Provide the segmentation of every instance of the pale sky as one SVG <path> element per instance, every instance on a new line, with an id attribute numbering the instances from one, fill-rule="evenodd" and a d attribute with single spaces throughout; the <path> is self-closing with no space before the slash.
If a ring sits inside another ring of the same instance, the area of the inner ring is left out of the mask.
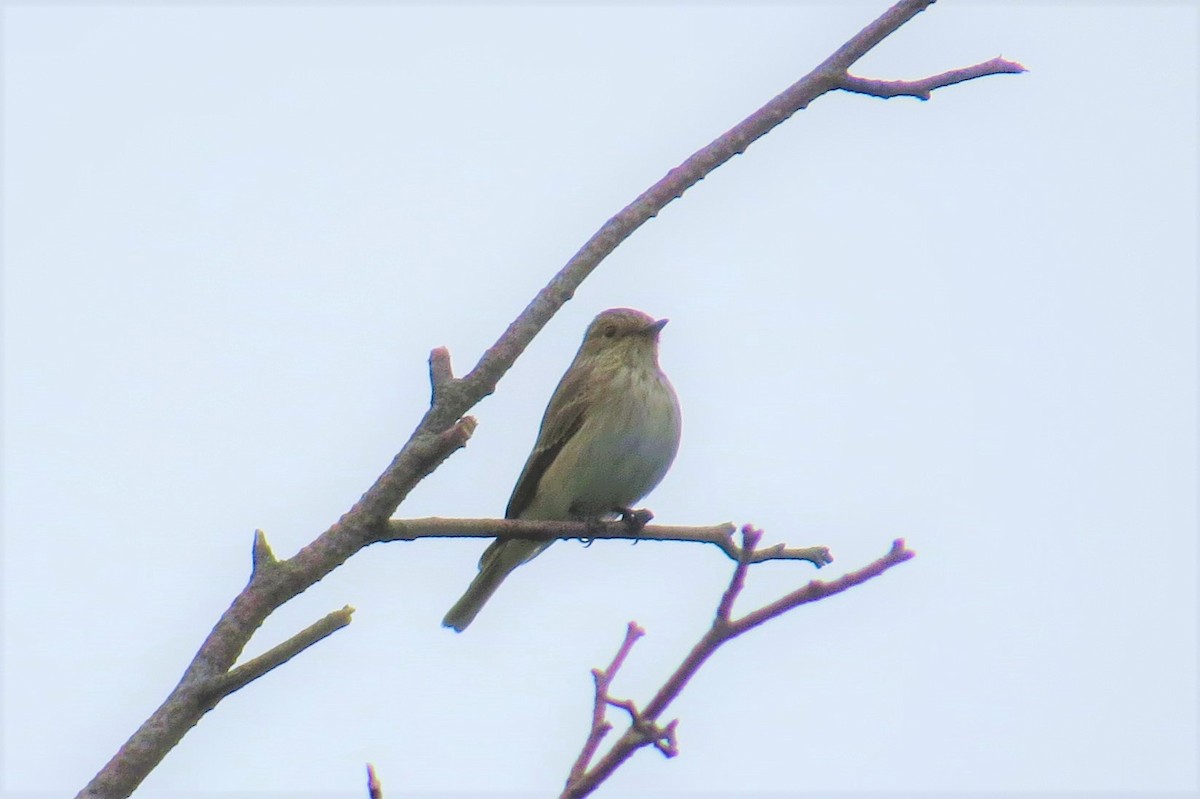
<path id="1" fill-rule="evenodd" d="M 664 524 L 755 523 L 772 543 L 829 545 L 835 564 L 777 563 L 752 569 L 743 611 L 809 581 L 860 568 L 902 535 L 919 556 L 866 586 L 791 613 L 720 651 L 667 714 L 680 719 L 678 759 L 642 750 L 596 795 L 624 797 L 891 792 L 1197 791 L 1197 4 L 941 2 L 900 29 L 854 70 L 870 77 L 913 78 L 1005 55 L 1031 70 L 943 89 L 929 102 L 828 94 L 677 200 L 606 260 L 483 404 L 475 437 L 401 506 L 398 516 L 500 516 L 552 390 L 597 311 L 624 304 L 667 318 L 661 357 L 684 406 L 684 440 L 672 472 L 644 502 Z M 2 796 L 74 795 L 167 695 L 212 625 L 246 581 L 255 527 L 286 557 L 336 521 L 389 462 L 428 404 L 427 352 L 445 344 L 463 373 L 595 228 L 668 170 L 808 71 L 887 7 L 885 1 L 837 4 L 473 5 L 4 5 Z M 560 543 L 512 576 L 464 635 L 440 628 L 442 615 L 470 581 L 483 541 L 394 543 L 368 548 L 271 618 L 248 647 L 252 657 L 346 603 L 358 608 L 351 625 L 218 706 L 160 764 L 138 796 L 365 796 L 363 763 L 376 764 L 388 796 L 557 795 L 590 723 L 591 668 L 608 663 L 630 619 L 647 628 L 612 690 L 643 704 L 708 625 L 733 564 L 714 548 L 680 544 Z"/>

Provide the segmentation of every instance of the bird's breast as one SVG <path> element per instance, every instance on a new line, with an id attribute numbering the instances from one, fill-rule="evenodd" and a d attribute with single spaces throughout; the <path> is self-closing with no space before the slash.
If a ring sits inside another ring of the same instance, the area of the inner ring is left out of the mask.
<path id="1" fill-rule="evenodd" d="M 620 370 L 603 391 L 595 393 L 585 412 L 580 428 L 563 447 L 540 480 L 536 494 L 523 518 L 567 518 L 573 515 L 608 516 L 614 509 L 631 507 L 655 487 L 671 465 L 678 448 L 681 426 L 677 399 L 669 381 L 656 370 Z"/>

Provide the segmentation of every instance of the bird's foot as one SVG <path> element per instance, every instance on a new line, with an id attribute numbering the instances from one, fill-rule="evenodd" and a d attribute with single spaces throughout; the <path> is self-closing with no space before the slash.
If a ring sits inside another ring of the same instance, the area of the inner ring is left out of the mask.
<path id="1" fill-rule="evenodd" d="M 634 536 L 644 528 L 653 518 L 653 513 L 646 509 L 633 509 L 622 507 L 612 508 L 612 513 L 617 514 L 628 535 Z M 590 546 L 597 536 L 607 531 L 606 522 L 601 516 L 593 515 L 575 517 L 585 525 L 585 535 L 580 539 L 586 548 Z"/>
<path id="2" fill-rule="evenodd" d="M 585 527 L 585 537 L 580 539 L 585 548 L 591 546 L 595 539 L 596 535 L 605 531 L 605 525 L 603 520 L 597 516 L 592 515 L 590 516 L 585 516 L 580 519 L 583 523 Z"/>
<path id="3" fill-rule="evenodd" d="M 654 517 L 653 513 L 647 509 L 616 508 L 615 510 L 620 516 L 620 518 L 626 529 L 631 535 L 640 532 Z"/>

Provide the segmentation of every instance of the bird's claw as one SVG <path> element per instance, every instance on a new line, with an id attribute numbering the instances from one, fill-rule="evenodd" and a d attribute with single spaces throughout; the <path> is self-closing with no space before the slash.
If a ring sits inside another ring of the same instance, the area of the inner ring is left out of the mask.
<path id="1" fill-rule="evenodd" d="M 605 532 L 605 527 L 604 522 L 598 517 L 592 516 L 584 519 L 585 530 L 589 538 L 595 537 L 596 535 Z"/>
<path id="2" fill-rule="evenodd" d="M 641 531 L 654 517 L 653 513 L 647 509 L 618 508 L 616 510 L 620 515 L 621 520 L 629 534 L 635 534 Z"/>

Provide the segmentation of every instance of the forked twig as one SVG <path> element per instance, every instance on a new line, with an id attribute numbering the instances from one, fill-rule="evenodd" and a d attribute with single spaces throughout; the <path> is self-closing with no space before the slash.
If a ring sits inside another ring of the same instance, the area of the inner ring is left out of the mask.
<path id="1" fill-rule="evenodd" d="M 748 568 L 753 562 L 751 554 L 763 533 L 747 525 L 742 531 L 744 556 L 738 561 L 728 586 L 720 600 L 711 626 L 645 707 L 640 711 L 631 700 L 613 700 L 608 692 L 615 670 L 625 661 L 634 642 L 645 632 L 631 621 L 624 643 L 607 672 L 592 671 L 596 678 L 596 692 L 591 729 L 579 756 L 570 771 L 560 799 L 578 799 L 591 793 L 639 748 L 652 744 L 670 758 L 678 753 L 676 735 L 677 719 L 659 727 L 658 720 L 699 669 L 724 643 L 800 605 L 826 598 L 878 576 L 915 555 L 899 538 L 886 555 L 856 571 L 829 582 L 815 580 L 775 601 L 738 619 L 732 619 L 733 606 L 744 587 Z M 620 707 L 630 713 L 631 725 L 597 763 L 589 769 L 602 739 L 612 729 L 603 712 L 605 704 Z"/>

